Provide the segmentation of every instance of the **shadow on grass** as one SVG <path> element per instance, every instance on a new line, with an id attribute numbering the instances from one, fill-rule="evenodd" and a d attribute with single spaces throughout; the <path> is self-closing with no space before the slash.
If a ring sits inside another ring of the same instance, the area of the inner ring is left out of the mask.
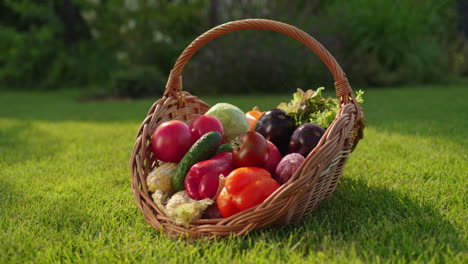
<path id="1" fill-rule="evenodd" d="M 403 134 L 441 138 L 459 143 L 461 142 L 468 143 L 465 136 L 468 128 L 468 114 L 465 99 L 468 94 L 468 90 L 463 86 L 426 86 L 414 88 L 391 88 L 383 90 L 375 89 L 370 89 L 364 94 L 365 101 L 363 105 L 364 112 L 368 125 L 376 127 L 380 131 L 396 132 L 400 134 Z"/>
<path id="2" fill-rule="evenodd" d="M 61 148 L 61 142 L 56 138 L 52 136 L 41 128 L 34 126 L 28 122 L 19 122 L 11 125 L 0 127 L 0 162 L 3 162 L 9 165 L 34 159 L 41 159 L 55 155 Z"/>
<path id="3" fill-rule="evenodd" d="M 241 250 L 246 250 L 250 248 L 251 240 L 265 240 L 268 244 L 275 243 L 287 250 L 291 247 L 306 256 L 313 251 L 334 250 L 342 254 L 350 249 L 351 243 L 356 249 L 357 254 L 368 254 L 385 258 L 397 255 L 403 256 L 407 259 L 415 259 L 419 257 L 428 257 L 428 253 L 437 255 L 441 258 L 452 251 L 455 255 L 463 253 L 466 245 L 459 231 L 435 209 L 418 201 L 413 200 L 403 193 L 379 187 L 369 187 L 365 181 L 343 178 L 338 189 L 330 199 L 322 202 L 321 206 L 310 216 L 299 223 L 277 228 L 256 231 L 245 237 L 238 238 L 240 244 L 237 248 Z"/>
<path id="4" fill-rule="evenodd" d="M 135 121 L 140 123 L 145 118 L 147 112 L 155 100 L 148 99 L 146 100 L 128 100 L 105 102 L 99 102 L 79 103 L 75 94 L 63 91 L 61 92 L 49 92 L 45 93 L 33 92 L 20 92 L 0 93 L 0 117 L 27 121 L 31 120 L 57 122 L 68 121 L 119 122 Z"/>
<path id="5" fill-rule="evenodd" d="M 381 130 L 412 135 L 443 138 L 450 141 L 467 142 L 464 136 L 468 127 L 468 115 L 464 101 L 468 91 L 462 86 L 425 86 L 423 87 L 412 87 L 377 89 L 366 89 L 363 106 L 368 125 L 376 127 Z M 76 94 L 64 91 L 52 93 L 22 93 L 16 92 L 0 94 L 0 116 L 8 118 L 23 120 L 40 120 L 56 122 L 66 121 L 121 122 L 132 122 L 141 123 L 152 104 L 159 98 L 105 102 L 79 103 L 76 99 Z M 295 89 L 280 95 L 236 95 L 206 96 L 200 95 L 199 98 L 212 105 L 221 101 L 231 103 L 246 111 L 257 105 L 264 110 L 275 107 L 279 102 L 289 100 Z M 329 95 L 335 96 L 329 86 Z"/>
<path id="6" fill-rule="evenodd" d="M 49 93 L 24 93 L 16 92 L 3 95 L 0 92 L 0 117 L 22 120 L 36 120 L 56 122 L 66 121 L 103 122 L 134 122 L 141 123 L 144 119 L 148 111 L 151 107 L 160 97 L 132 100 L 104 101 L 80 103 L 74 96 L 65 92 Z M 197 97 L 210 105 L 220 102 L 228 102 L 236 105 L 245 111 L 251 110 L 254 106 L 258 106 L 262 109 L 270 109 L 275 107 L 282 101 L 289 100 L 289 95 L 229 95 L 223 96 L 201 95 Z"/>

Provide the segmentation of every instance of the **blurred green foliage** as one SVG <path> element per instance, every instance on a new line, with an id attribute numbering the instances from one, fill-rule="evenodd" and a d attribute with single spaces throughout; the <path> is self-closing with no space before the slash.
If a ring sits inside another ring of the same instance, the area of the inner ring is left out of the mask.
<path id="1" fill-rule="evenodd" d="M 128 97 L 134 98 L 148 96 L 161 96 L 165 89 L 165 84 L 163 81 L 165 77 L 161 73 L 156 67 L 148 66 L 141 66 L 115 72 L 112 77 L 112 86 L 114 90 L 114 94 L 117 96 Z"/>
<path id="2" fill-rule="evenodd" d="M 345 6 L 337 1 L 326 8 L 326 13 L 332 14 L 331 17 L 340 18 L 330 29 L 337 36 L 345 40 L 340 55 L 349 75 L 357 82 L 372 85 L 393 85 L 397 84 L 430 82 L 442 79 L 450 70 L 450 59 L 454 59 L 447 52 L 451 45 L 450 38 L 456 34 L 454 8 L 452 1 L 420 1 L 400 0 L 396 1 L 380 0 L 348 0 Z"/>
<path id="3" fill-rule="evenodd" d="M 51 0 L 38 1 L 30 0 L 5 0 L 0 3 L 0 82 L 3 86 L 28 89 L 52 89 L 61 87 L 65 85 L 86 85 L 92 82 L 103 82 L 108 76 L 108 70 L 115 62 L 105 48 L 90 41 L 81 41 L 71 45 L 63 42 L 64 25 L 55 11 L 54 4 Z"/>
<path id="4" fill-rule="evenodd" d="M 421 83 L 446 81 L 455 74 L 454 68 L 456 60 L 461 69 L 466 54 L 455 47 L 462 42 L 456 29 L 457 15 L 454 1 L 376 0 L 349 0 L 345 1 L 332 0 L 328 1 L 245 1 L 230 5 L 224 2 L 222 22 L 254 16 L 276 19 L 294 25 L 309 33 L 318 40 L 331 52 L 341 65 L 353 85 L 380 86 L 398 85 L 408 83 Z M 328 87 L 333 85 L 331 75 L 315 55 L 296 41 L 288 37 L 274 33 L 256 32 L 236 32 L 221 38 L 201 51 L 199 57 L 189 64 L 188 77 L 196 89 L 211 89 L 217 92 L 262 91 L 267 92 L 294 91 L 296 87 L 308 89 L 324 85 Z"/>
<path id="5" fill-rule="evenodd" d="M 349 0 L 345 2 L 336 0 L 324 1 L 315 0 L 275 1 L 260 0 L 250 1 L 204 0 L 41 0 L 5 0 L 0 3 L 0 84 L 7 88 L 46 89 L 91 85 L 103 87 L 110 93 L 126 96 L 139 96 L 161 94 L 168 74 L 177 57 L 192 40 L 211 27 L 225 22 L 252 17 L 274 19 L 297 26 L 316 38 L 333 54 L 345 71 L 353 85 L 385 86 L 406 83 L 419 83 L 441 81 L 451 76 L 467 74 L 467 45 L 456 28 L 457 18 L 455 1 L 443 0 Z M 294 39 L 274 32 L 248 30 L 229 34 L 211 42 L 192 58 L 184 72 L 184 89 L 196 93 L 240 93 L 293 91 L 298 87 L 306 89 L 323 85 L 330 86 L 333 81 L 330 73 L 314 54 Z"/>
<path id="6" fill-rule="evenodd" d="M 196 27 L 201 25 L 204 0 L 167 1 L 144 0 L 140 1 L 117 0 L 113 1 L 87 0 L 64 1 L 71 3 L 75 6 L 84 22 L 90 36 L 74 36 L 75 40 L 72 44 L 66 38 L 72 29 L 65 24 L 61 13 L 70 9 L 60 9 L 63 0 L 46 0 L 42 1 L 28 0 L 6 0 L 0 3 L 0 83 L 7 88 L 42 89 L 51 89 L 77 85 L 103 85 L 121 94 L 123 85 L 133 76 L 135 82 L 139 82 L 142 77 L 146 78 L 147 74 L 140 74 L 148 71 L 148 67 L 154 67 L 157 71 L 168 72 L 177 55 L 197 33 Z M 144 86 L 162 76 L 155 76 L 148 79 L 143 79 L 139 85 Z M 129 86 L 129 93 L 133 93 L 135 89 Z M 123 83 L 116 84 L 121 77 Z M 146 87 L 141 91 L 147 91 L 151 87 Z M 129 70 L 128 74 L 122 73 Z M 76 34 L 81 32 L 71 32 Z"/>

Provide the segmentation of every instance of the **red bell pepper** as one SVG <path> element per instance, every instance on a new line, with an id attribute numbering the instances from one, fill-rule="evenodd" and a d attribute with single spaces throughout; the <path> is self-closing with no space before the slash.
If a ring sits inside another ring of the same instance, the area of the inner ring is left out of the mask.
<path id="1" fill-rule="evenodd" d="M 252 167 L 242 167 L 232 171 L 226 179 L 224 187 L 217 198 L 217 205 L 220 212 L 223 217 L 228 217 L 242 211 L 252 207 L 261 203 L 271 194 L 280 187 L 280 184 L 272 178 L 271 174 L 266 170 L 262 168 Z"/>
<path id="2" fill-rule="evenodd" d="M 232 153 L 228 152 L 223 152 L 208 160 L 202 161 L 195 164 L 191 167 L 185 179 L 184 186 L 188 196 L 193 199 L 198 200 L 206 198 L 213 199 L 217 192 L 219 185 L 219 177 L 222 173 L 226 177 L 234 168 L 232 158 Z"/>

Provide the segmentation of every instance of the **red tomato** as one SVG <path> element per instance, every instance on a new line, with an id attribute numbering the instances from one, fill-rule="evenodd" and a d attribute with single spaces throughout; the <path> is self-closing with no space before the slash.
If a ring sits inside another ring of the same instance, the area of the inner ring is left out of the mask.
<path id="1" fill-rule="evenodd" d="M 214 116 L 210 115 L 202 115 L 193 120 L 190 126 L 190 130 L 193 136 L 195 141 L 205 134 L 212 131 L 216 131 L 219 132 L 223 137 L 224 135 L 224 130 L 222 124 L 220 120 Z"/>
<path id="2" fill-rule="evenodd" d="M 157 128 L 153 135 L 152 140 L 152 149 L 157 159 L 166 162 L 171 162 L 178 163 L 183 157 L 193 144 L 194 142 L 193 138 L 188 125 L 180 121 L 174 120 L 165 122 L 159 126 Z"/>
<path id="3" fill-rule="evenodd" d="M 260 167 L 265 164 L 268 159 L 269 155 L 269 149 L 266 140 L 259 132 L 250 131 L 245 133 L 240 136 L 240 140 L 241 142 L 238 148 L 234 147 L 233 150 L 233 162 L 236 167 L 246 167 L 251 166 L 256 167 Z"/>
<path id="4" fill-rule="evenodd" d="M 216 201 L 219 211 L 223 217 L 228 217 L 238 212 L 248 209 L 261 203 L 278 188 L 280 187 L 279 183 L 274 180 L 269 173 L 269 172 L 264 169 L 255 167 L 242 167 L 231 172 L 226 179 L 225 186 L 218 196 Z"/>
<path id="5" fill-rule="evenodd" d="M 254 131 L 255 126 L 257 122 L 263 113 L 263 112 L 260 111 L 258 107 L 256 107 L 252 110 L 247 112 L 245 115 L 249 123 L 250 129 L 250 131 Z"/>

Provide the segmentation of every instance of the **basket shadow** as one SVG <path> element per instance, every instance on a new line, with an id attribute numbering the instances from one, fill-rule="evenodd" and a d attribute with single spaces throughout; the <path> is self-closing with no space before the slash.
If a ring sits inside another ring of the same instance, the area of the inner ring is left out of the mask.
<path id="1" fill-rule="evenodd" d="M 383 257 L 388 257 L 399 253 L 410 259 L 415 258 L 419 253 L 423 254 L 429 245 L 439 250 L 438 254 L 452 252 L 456 254 L 464 252 L 465 244 L 459 230 L 433 207 L 411 199 L 408 195 L 381 187 L 369 187 L 365 181 L 343 178 L 340 183 L 338 189 L 330 199 L 323 201 L 313 214 L 300 222 L 283 227 L 251 232 L 246 239 L 239 239 L 245 243 L 252 237 L 265 241 L 269 244 L 273 243 L 290 251 L 291 247 L 305 256 L 317 250 L 324 250 L 329 247 L 338 252 L 348 250 L 351 244 L 357 248 L 356 252 L 376 251 L 372 254 Z"/>

